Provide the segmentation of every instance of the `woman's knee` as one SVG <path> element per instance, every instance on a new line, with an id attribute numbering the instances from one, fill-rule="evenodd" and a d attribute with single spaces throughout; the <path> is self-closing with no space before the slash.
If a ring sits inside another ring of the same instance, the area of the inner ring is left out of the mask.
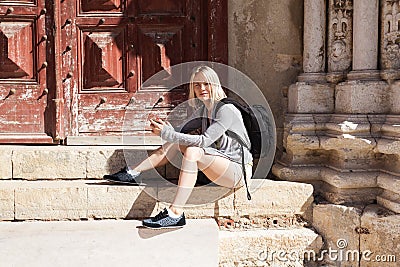
<path id="1" fill-rule="evenodd" d="M 184 157 L 189 160 L 194 161 L 199 161 L 203 155 L 204 154 L 204 150 L 203 149 L 199 147 L 190 146 L 185 148 Z"/>

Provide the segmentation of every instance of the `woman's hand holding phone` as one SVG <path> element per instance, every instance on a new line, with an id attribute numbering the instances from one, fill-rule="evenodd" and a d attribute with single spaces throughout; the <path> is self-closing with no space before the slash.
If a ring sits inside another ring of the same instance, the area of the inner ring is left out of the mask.
<path id="1" fill-rule="evenodd" d="M 153 133 L 159 136 L 160 136 L 162 130 L 165 125 L 169 126 L 173 126 L 167 121 L 165 121 L 161 119 L 157 118 L 158 119 L 150 119 L 151 126 L 152 130 Z"/>

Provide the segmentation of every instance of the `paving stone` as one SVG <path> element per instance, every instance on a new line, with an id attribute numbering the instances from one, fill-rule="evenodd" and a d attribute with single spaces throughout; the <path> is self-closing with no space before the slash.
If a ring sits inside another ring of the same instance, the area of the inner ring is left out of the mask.
<path id="1" fill-rule="evenodd" d="M 210 219 L 203 220 L 188 220 L 186 226 L 180 229 L 154 230 L 140 227 L 141 222 L 132 220 L 112 220 L 68 222 L 40 222 L 0 223 L 0 252 L 1 266 L 28 266 L 32 267 L 53 266 L 63 267 L 76 266 L 116 266 L 121 267 L 128 266 L 203 267 L 213 267 L 218 265 L 218 229 L 214 220 Z"/>

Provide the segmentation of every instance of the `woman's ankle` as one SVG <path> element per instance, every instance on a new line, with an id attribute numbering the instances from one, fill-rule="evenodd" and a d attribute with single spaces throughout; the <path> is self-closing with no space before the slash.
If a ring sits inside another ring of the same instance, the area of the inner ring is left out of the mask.
<path id="1" fill-rule="evenodd" d="M 171 211 L 176 215 L 182 215 L 183 211 L 182 209 L 172 206 L 170 206 L 169 209 Z"/>

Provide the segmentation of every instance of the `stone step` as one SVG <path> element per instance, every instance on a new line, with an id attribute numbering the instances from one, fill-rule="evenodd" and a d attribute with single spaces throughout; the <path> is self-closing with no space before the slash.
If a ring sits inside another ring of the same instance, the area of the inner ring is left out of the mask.
<path id="1" fill-rule="evenodd" d="M 392 175 L 386 173 L 382 173 L 377 179 L 377 183 L 383 190 L 381 194 L 377 196 L 377 203 L 384 207 L 397 213 L 400 213 L 400 177 Z"/>
<path id="2" fill-rule="evenodd" d="M 323 246 L 323 241 L 320 235 L 310 229 L 304 228 L 296 229 L 265 229 L 246 231 L 220 231 L 219 236 L 219 249 L 220 247 L 219 257 L 220 267 L 249 266 L 309 266 L 304 264 L 304 256 L 310 255 L 310 259 L 314 261 L 318 259 L 317 255 Z"/>
<path id="3" fill-rule="evenodd" d="M 28 180 L 47 179 L 95 179 L 102 178 L 104 174 L 113 173 L 125 166 L 127 161 L 131 163 L 138 162 L 148 156 L 148 153 L 160 146 L 55 146 L 0 146 L 0 160 L 2 164 L 0 171 L 0 179 L 24 179 Z"/>
<path id="4" fill-rule="evenodd" d="M 155 230 L 140 227 L 141 222 L 133 220 L 115 220 L 67 222 L 0 222 L 0 256 L 2 266 L 149 266 L 203 267 L 263 266 L 287 266 L 288 262 L 280 261 L 276 256 L 281 251 L 301 256 L 305 250 L 319 251 L 322 246 L 322 240 L 320 236 L 309 229 L 304 228 L 294 229 L 265 229 L 242 231 L 221 231 L 213 219 L 189 219 L 186 226 L 180 229 Z M 296 266 L 303 266 L 302 261 L 290 262 Z M 271 255 L 275 251 L 276 255 Z"/>
<path id="5" fill-rule="evenodd" d="M 94 218 L 98 219 L 115 218 L 143 218 L 153 215 L 166 206 L 172 200 L 176 190 L 175 184 L 164 181 L 160 181 L 143 186 L 117 185 L 97 180 L 75 180 L 27 181 L 5 180 L 0 182 L 0 220 L 77 220 Z M 275 181 L 263 179 L 251 180 L 252 195 L 252 201 L 247 200 L 244 187 L 229 191 L 225 188 L 217 186 L 196 187 L 192 193 L 189 202 L 190 206 L 184 209 L 188 218 L 245 217 L 272 217 L 276 216 L 276 220 L 282 220 L 300 216 L 309 220 L 312 213 L 313 191 L 312 185 L 301 183 L 282 181 Z"/>

